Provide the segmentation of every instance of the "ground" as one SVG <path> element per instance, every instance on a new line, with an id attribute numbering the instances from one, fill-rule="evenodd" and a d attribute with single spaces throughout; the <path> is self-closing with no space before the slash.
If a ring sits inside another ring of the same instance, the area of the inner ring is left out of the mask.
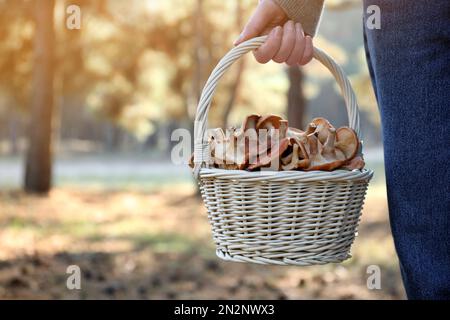
<path id="1" fill-rule="evenodd" d="M 195 193 L 194 183 L 189 182 L 176 182 L 142 190 L 130 188 L 114 190 L 109 188 L 61 186 L 54 189 L 48 197 L 29 196 L 20 191 L 6 190 L 0 192 L 0 299 L 32 298 L 43 299 L 158 299 L 258 299 L 404 299 L 397 262 L 387 220 L 387 209 L 384 186 L 378 182 L 371 185 L 365 206 L 359 233 L 352 250 L 353 258 L 340 265 L 301 267 L 264 266 L 238 263 L 224 262 L 216 258 L 204 207 Z M 68 290 L 66 268 L 70 265 L 79 265 L 82 273 L 81 290 Z M 366 285 L 368 265 L 378 265 L 381 270 L 381 290 L 369 290 Z"/>
<path id="2" fill-rule="evenodd" d="M 375 170 L 375 176 L 370 185 L 358 236 L 352 249 L 353 258 L 340 265 L 301 267 L 264 266 L 220 261 L 216 257 L 204 206 L 198 197 L 187 166 L 172 164 L 168 161 L 149 162 L 148 157 L 126 157 L 122 155 L 63 157 L 55 160 L 55 187 L 47 197 L 31 196 L 19 191 L 23 167 L 22 158 L 0 158 L 0 299 L 30 298 L 47 299 L 112 299 L 116 298 L 135 299 L 214 299 L 218 298 L 305 299 L 403 299 L 404 295 L 394 248 L 389 229 L 381 150 L 366 152 L 367 166 Z M 69 265 L 79 265 L 82 275 L 81 290 L 68 290 L 66 286 L 67 277 L 66 270 Z M 368 265 L 378 265 L 381 270 L 381 290 L 369 290 L 366 285 Z"/>

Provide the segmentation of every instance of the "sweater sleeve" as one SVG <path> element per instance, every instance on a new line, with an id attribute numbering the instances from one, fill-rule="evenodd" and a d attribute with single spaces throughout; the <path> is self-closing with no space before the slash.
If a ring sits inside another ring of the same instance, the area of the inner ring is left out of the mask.
<path id="1" fill-rule="evenodd" d="M 320 19 L 323 8 L 324 0 L 274 0 L 286 13 L 288 17 L 296 22 L 300 22 L 301 23 L 306 34 L 313 36 L 315 35 Z"/>

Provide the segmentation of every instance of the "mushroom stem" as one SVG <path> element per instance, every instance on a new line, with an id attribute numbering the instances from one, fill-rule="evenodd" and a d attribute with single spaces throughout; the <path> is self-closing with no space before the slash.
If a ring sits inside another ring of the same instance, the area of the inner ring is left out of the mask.
<path id="1" fill-rule="evenodd" d="M 294 138 L 290 138 L 290 142 L 292 145 L 292 153 L 282 159 L 282 170 L 291 170 L 305 168 L 310 164 L 309 160 L 308 155 L 302 142 Z"/>
<path id="2" fill-rule="evenodd" d="M 299 146 L 296 144 L 294 144 L 293 146 L 293 150 L 290 159 L 286 165 L 282 165 L 282 169 L 285 170 L 291 170 L 295 169 L 298 163 L 298 156 Z"/>
<path id="3" fill-rule="evenodd" d="M 322 152 L 321 152 L 324 157 L 328 159 L 336 159 L 336 152 L 335 146 L 336 134 L 336 130 L 333 128 L 327 128 L 328 132 L 328 135 L 324 145 L 323 146 Z"/>
<path id="4" fill-rule="evenodd" d="M 314 123 L 310 123 L 308 126 L 307 130 L 306 130 L 305 134 L 308 136 L 315 133 L 317 127 Z"/>
<path id="5" fill-rule="evenodd" d="M 282 120 L 280 121 L 279 134 L 279 138 L 282 139 L 286 138 L 288 129 L 288 120 Z"/>

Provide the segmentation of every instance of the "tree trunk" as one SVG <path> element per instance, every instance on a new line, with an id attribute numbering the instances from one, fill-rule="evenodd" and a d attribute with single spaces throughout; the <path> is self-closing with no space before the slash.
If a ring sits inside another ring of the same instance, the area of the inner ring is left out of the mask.
<path id="1" fill-rule="evenodd" d="M 11 108 L 10 118 L 8 132 L 10 148 L 9 151 L 11 155 L 17 155 L 19 151 L 18 138 L 19 140 L 19 125 L 20 125 L 19 121 L 18 116 L 14 108 Z"/>
<path id="2" fill-rule="evenodd" d="M 53 94 L 54 65 L 54 0 L 35 1 L 35 29 L 34 52 L 34 67 L 32 83 L 32 99 L 29 129 L 28 149 L 26 159 L 25 186 L 25 190 L 29 192 L 46 193 L 50 190 L 51 186 L 52 148 L 52 121 L 54 98 Z"/>
<path id="3" fill-rule="evenodd" d="M 290 127 L 303 128 L 303 120 L 305 112 L 306 106 L 306 100 L 304 96 L 302 83 L 304 78 L 302 70 L 297 66 L 290 66 L 287 71 L 290 85 L 288 91 L 288 99 L 287 114 Z"/>
<path id="4" fill-rule="evenodd" d="M 121 141 L 121 129 L 111 120 L 109 120 L 106 125 L 105 130 L 106 128 L 106 150 L 109 152 L 116 152 L 120 151 Z"/>
<path id="5" fill-rule="evenodd" d="M 222 128 L 227 128 L 228 126 L 228 117 L 234 106 L 238 93 L 241 82 L 242 76 L 245 66 L 245 61 L 242 57 L 241 59 L 238 63 L 236 74 L 232 85 L 229 93 L 229 97 L 223 111 L 222 116 L 221 125 L 222 123 Z"/>
<path id="6" fill-rule="evenodd" d="M 228 117 L 235 103 L 238 93 L 241 82 L 243 72 L 245 68 L 245 59 L 242 57 L 238 63 L 236 74 L 229 93 L 229 98 L 225 106 L 222 114 L 222 118 L 221 122 L 222 128 L 228 128 Z M 242 5 L 239 0 L 236 4 L 236 25 L 239 31 L 242 25 Z"/>
<path id="7" fill-rule="evenodd" d="M 196 104 L 199 101 L 202 89 L 202 86 L 205 73 L 205 59 L 204 36 L 204 29 L 203 4 L 203 0 L 197 0 L 197 3 L 195 11 L 193 15 L 193 20 L 195 33 L 194 44 L 194 62 L 193 91 Z M 190 110 L 191 112 L 188 111 L 188 114 L 192 114 L 195 110 Z"/>

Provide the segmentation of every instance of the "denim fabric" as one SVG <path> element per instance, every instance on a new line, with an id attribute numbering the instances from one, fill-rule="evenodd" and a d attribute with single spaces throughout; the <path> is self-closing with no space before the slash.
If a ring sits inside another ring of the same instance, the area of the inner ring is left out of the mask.
<path id="1" fill-rule="evenodd" d="M 365 27 L 365 43 L 369 67 L 381 114 L 389 211 L 393 236 L 400 263 L 403 281 L 409 299 L 450 299 L 450 0 L 364 0 L 364 7 L 374 4 L 381 8 L 381 30 L 370 30 Z"/>

